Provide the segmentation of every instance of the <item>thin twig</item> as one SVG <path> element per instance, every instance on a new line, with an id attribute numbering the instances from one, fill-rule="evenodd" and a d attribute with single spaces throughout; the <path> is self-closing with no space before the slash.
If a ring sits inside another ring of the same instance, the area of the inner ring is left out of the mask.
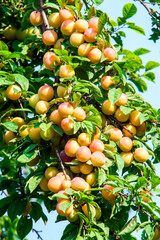
<path id="1" fill-rule="evenodd" d="M 27 119 L 25 111 L 21 102 L 19 98 L 18 101 L 20 106 L 23 111 L 24 119 L 26 123 L 27 121 Z"/>
<path id="2" fill-rule="evenodd" d="M 2 192 L 6 197 L 10 196 L 11 195 L 7 194 L 3 189 Z"/>
<path id="3" fill-rule="evenodd" d="M 43 240 L 44 239 L 40 236 L 39 232 L 43 232 L 41 231 L 37 231 L 36 229 L 32 228 L 32 231 L 36 233 L 37 235 L 37 239 Z"/>
<path id="4" fill-rule="evenodd" d="M 146 5 L 142 0 L 136 0 L 134 1 L 139 1 L 146 9 L 151 17 L 155 18 L 155 17 L 152 12 Z"/>
<path id="5" fill-rule="evenodd" d="M 60 163 L 61 167 L 66 178 L 68 180 L 67 174 L 66 173 L 65 168 L 62 161 L 59 153 L 58 148 L 56 148 L 56 154 Z"/>

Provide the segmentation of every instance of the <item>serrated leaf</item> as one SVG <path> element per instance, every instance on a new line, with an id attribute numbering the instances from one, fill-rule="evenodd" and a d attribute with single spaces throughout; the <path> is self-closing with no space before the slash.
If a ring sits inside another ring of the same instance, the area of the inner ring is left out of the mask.
<path id="1" fill-rule="evenodd" d="M 130 18 L 134 15 L 136 14 L 137 10 L 136 6 L 135 5 L 131 3 L 128 3 L 124 5 L 123 10 L 123 17 L 126 19 Z"/>
<path id="2" fill-rule="evenodd" d="M 117 88 L 112 88 L 114 89 L 110 89 L 108 93 L 108 99 L 112 102 L 110 103 L 115 104 L 121 96 L 122 95 L 122 91 L 121 88 L 115 89 Z"/>
<path id="3" fill-rule="evenodd" d="M 152 61 L 148 61 L 146 65 L 145 66 L 145 70 L 148 71 L 155 68 L 160 66 L 160 64 L 158 62 Z"/>
<path id="4" fill-rule="evenodd" d="M 137 218 L 135 215 L 124 227 L 124 228 L 117 234 L 121 236 L 122 235 L 128 234 L 133 232 L 135 229 L 137 225 Z"/>

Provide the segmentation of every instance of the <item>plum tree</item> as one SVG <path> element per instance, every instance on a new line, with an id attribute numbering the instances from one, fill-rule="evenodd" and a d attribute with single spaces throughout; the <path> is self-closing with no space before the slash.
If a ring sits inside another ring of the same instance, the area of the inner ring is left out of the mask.
<path id="1" fill-rule="evenodd" d="M 137 10 L 137 3 L 128 3 L 124 5 L 121 16 L 114 21 L 98 7 L 104 0 L 57 0 L 47 1 L 37 0 L 33 2 L 28 0 L 18 2 L 9 0 L 1 4 L 0 51 L 0 170 L 0 191 L 2 191 L 0 202 L 0 215 L 7 215 L 16 226 L 17 235 L 11 238 L 4 226 L 0 232 L 0 238 L 8 240 L 18 239 L 24 239 L 31 230 L 41 240 L 40 233 L 33 228 L 40 217 L 46 224 L 47 218 L 44 212 L 56 210 L 58 215 L 56 222 L 68 219 L 69 223 L 62 235 L 62 239 L 84 240 L 109 239 L 137 239 L 133 236 L 135 230 L 143 229 L 141 239 L 159 239 L 159 202 L 154 200 L 154 196 L 159 197 L 158 190 L 160 179 L 156 172 L 155 164 L 160 162 L 160 150 L 159 143 L 160 135 L 159 126 L 160 112 L 143 99 L 139 92 L 146 92 L 147 86 L 146 80 L 155 81 L 154 68 L 160 65 L 152 59 L 144 65 L 141 55 L 150 52 L 144 46 L 133 51 L 126 49 L 123 39 L 127 35 L 126 28 L 144 34 L 143 29 L 133 23 L 132 18 Z M 151 14 L 153 23 L 151 39 L 155 41 L 159 38 L 159 12 L 153 10 L 158 1 L 154 1 L 150 10 L 151 1 L 147 0 L 141 4 Z"/>

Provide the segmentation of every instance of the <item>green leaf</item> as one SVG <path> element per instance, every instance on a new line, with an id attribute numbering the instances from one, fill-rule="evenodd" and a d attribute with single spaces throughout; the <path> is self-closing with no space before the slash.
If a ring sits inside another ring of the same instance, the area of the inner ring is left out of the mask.
<path id="1" fill-rule="evenodd" d="M 76 0 L 75 2 L 75 6 L 78 13 L 80 16 L 80 12 L 83 6 L 83 2 L 80 0 Z"/>
<path id="2" fill-rule="evenodd" d="M 115 89 L 117 88 L 112 88 L 114 89 L 110 89 L 108 93 L 108 99 L 112 102 L 110 103 L 115 104 L 121 96 L 122 95 L 122 91 L 121 88 Z"/>
<path id="3" fill-rule="evenodd" d="M 3 132 L 0 128 L 0 145 L 4 144 L 3 143 Z"/>
<path id="4" fill-rule="evenodd" d="M 106 180 L 106 176 L 107 178 L 106 173 L 104 169 L 99 167 L 98 170 L 98 185 L 101 186 Z"/>
<path id="5" fill-rule="evenodd" d="M 0 41 L 0 51 L 4 50 L 8 51 L 8 47 L 7 44 L 6 44 L 2 41 Z"/>
<path id="6" fill-rule="evenodd" d="M 30 218 L 24 217 L 22 216 L 19 221 L 17 226 L 17 230 L 18 236 L 21 238 L 19 239 L 24 239 L 25 236 L 31 231 L 33 223 L 32 224 L 32 219 Z"/>
<path id="7" fill-rule="evenodd" d="M 47 7 L 49 7 L 55 9 L 57 9 L 59 12 L 60 9 L 58 5 L 50 2 L 46 3 L 42 6 Z"/>
<path id="8" fill-rule="evenodd" d="M 40 218 L 41 216 L 44 221 L 45 218 L 45 222 L 47 222 L 47 218 L 43 212 L 42 208 L 40 204 L 36 202 L 32 202 L 32 209 L 30 213 L 31 218 L 33 218 L 36 223 Z"/>
<path id="9" fill-rule="evenodd" d="M 92 0 L 92 2 L 96 4 L 98 6 L 104 2 L 104 0 Z"/>
<path id="10" fill-rule="evenodd" d="M 122 235 L 128 234 L 133 232 L 135 229 L 137 225 L 137 218 L 135 215 L 123 228 L 123 229 L 117 234 L 121 236 Z"/>
<path id="11" fill-rule="evenodd" d="M 148 71 L 155 68 L 160 66 L 160 64 L 158 62 L 152 61 L 148 61 L 146 65 L 145 66 L 145 71 Z"/>
<path id="12" fill-rule="evenodd" d="M 150 52 L 150 50 L 143 48 L 138 48 L 140 49 L 136 49 L 133 53 L 139 56 L 140 55 L 146 54 Z"/>
<path id="13" fill-rule="evenodd" d="M 19 60 L 19 59 L 32 60 L 30 58 L 23 54 L 18 52 L 13 52 L 15 53 L 11 53 L 8 57 L 7 59 L 17 58 L 15 59 Z"/>
<path id="14" fill-rule="evenodd" d="M 97 116 L 90 116 L 86 118 L 86 120 L 91 122 L 98 126 L 100 129 L 101 127 L 101 117 Z"/>
<path id="15" fill-rule="evenodd" d="M 134 109 L 128 107 L 122 106 L 120 106 L 120 110 L 125 114 L 126 114 L 126 115 L 131 113 Z"/>
<path id="16" fill-rule="evenodd" d="M 25 153 L 19 156 L 17 160 L 18 162 L 23 163 L 27 163 L 34 159 L 37 155 L 38 151 L 37 149 L 36 151 L 28 152 L 30 153 Z"/>
<path id="17" fill-rule="evenodd" d="M 66 210 L 72 205 L 71 202 L 64 202 L 62 203 L 61 203 L 59 207 L 60 209 L 61 210 L 65 213 Z"/>
<path id="18" fill-rule="evenodd" d="M 120 156 L 122 155 L 116 154 L 116 164 L 119 171 L 121 171 L 124 167 L 124 161 L 122 157 Z"/>
<path id="19" fill-rule="evenodd" d="M 18 84 L 19 82 L 19 84 L 22 88 L 22 89 L 27 91 L 29 87 L 29 83 L 28 79 L 24 76 L 19 74 L 13 74 L 15 78 L 15 80 Z"/>
<path id="20" fill-rule="evenodd" d="M 23 200 L 19 198 L 17 199 L 14 200 L 14 202 L 13 200 L 9 206 L 8 211 L 8 215 L 11 219 L 13 221 L 17 216 L 18 215 L 22 215 L 22 214 L 25 209 L 27 201 Z"/>
<path id="21" fill-rule="evenodd" d="M 14 122 L 4 122 L 6 123 L 1 123 L 1 125 L 2 125 L 9 130 L 15 132 L 18 128 L 17 124 Z"/>
<path id="22" fill-rule="evenodd" d="M 145 33 L 144 29 L 139 26 L 136 26 L 135 23 L 127 23 L 128 27 L 129 28 L 135 31 L 140 34 L 145 35 Z"/>
<path id="23" fill-rule="evenodd" d="M 32 176 L 28 181 L 26 184 L 26 186 L 27 184 L 30 192 L 31 193 L 36 189 L 40 182 L 43 176 L 41 175 L 39 176 Z"/>
<path id="24" fill-rule="evenodd" d="M 99 19 L 98 26 L 97 36 L 98 35 L 99 35 L 104 27 L 108 20 L 108 15 L 106 13 L 102 13 Z"/>
<path id="25" fill-rule="evenodd" d="M 55 131 L 56 132 L 61 136 L 63 135 L 63 131 L 61 127 L 56 125 L 52 125 L 52 127 Z"/>
<path id="26" fill-rule="evenodd" d="M 74 128 L 73 134 L 77 133 L 81 126 L 81 122 L 78 122 L 74 121 L 73 130 Z"/>
<path id="27" fill-rule="evenodd" d="M 7 50 L 2 50 L 4 51 L 0 51 L 0 56 L 3 56 L 6 60 L 10 54 L 11 54 L 11 52 Z"/>
<path id="28" fill-rule="evenodd" d="M 138 189 L 142 187 L 145 187 L 148 182 L 148 180 L 147 179 L 143 177 L 139 177 L 136 185 L 135 184 L 136 189 Z"/>
<path id="29" fill-rule="evenodd" d="M 154 82 L 155 82 L 155 74 L 152 72 L 148 72 L 142 75 L 142 76 L 148 80 Z"/>
<path id="30" fill-rule="evenodd" d="M 47 123 L 42 123 L 40 126 L 41 130 L 46 131 L 50 128 L 52 124 L 51 123 L 45 124 Z"/>
<path id="31" fill-rule="evenodd" d="M 60 7 L 64 8 L 66 5 L 66 1 L 64 0 L 57 0 L 58 4 L 59 6 L 60 4 Z"/>
<path id="32" fill-rule="evenodd" d="M 82 122 L 82 127 L 86 129 L 87 132 L 91 137 L 92 135 L 95 130 L 95 125 L 89 121 L 85 120 Z"/>
<path id="33" fill-rule="evenodd" d="M 130 3 L 126 4 L 125 4 L 123 8 L 123 17 L 126 19 L 130 18 L 134 15 L 136 14 L 137 10 L 136 6 L 134 4 Z"/>

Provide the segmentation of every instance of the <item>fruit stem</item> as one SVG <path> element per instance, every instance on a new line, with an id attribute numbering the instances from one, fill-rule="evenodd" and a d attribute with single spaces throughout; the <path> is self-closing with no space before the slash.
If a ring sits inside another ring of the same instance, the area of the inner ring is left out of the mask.
<path id="1" fill-rule="evenodd" d="M 62 161 L 59 153 L 58 148 L 56 148 L 56 154 L 61 166 L 63 172 L 67 180 L 68 180 L 67 174 L 66 173 L 65 168 Z"/>
<path id="2" fill-rule="evenodd" d="M 22 110 L 23 110 L 24 120 L 26 123 L 27 121 L 27 119 L 25 111 L 21 102 L 19 98 L 18 100 L 19 104 Z"/>

